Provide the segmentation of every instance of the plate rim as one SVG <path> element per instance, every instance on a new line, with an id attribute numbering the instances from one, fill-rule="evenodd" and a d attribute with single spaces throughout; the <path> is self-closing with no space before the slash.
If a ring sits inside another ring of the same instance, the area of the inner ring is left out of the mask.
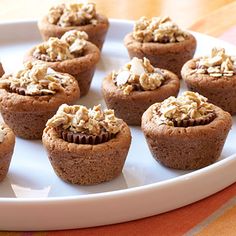
<path id="1" fill-rule="evenodd" d="M 195 170 L 189 173 L 184 174 L 180 176 L 174 177 L 170 179 L 165 180 L 140 186 L 132 187 L 125 189 L 114 190 L 106 192 L 96 193 L 91 193 L 83 195 L 63 196 L 42 198 L 38 197 L 30 198 L 16 198 L 0 197 L 0 203 L 22 203 L 26 204 L 39 203 L 63 202 L 78 200 L 76 201 L 88 199 L 91 200 L 95 198 L 105 197 L 107 198 L 118 195 L 123 195 L 136 194 L 136 192 L 144 191 L 148 191 L 149 189 L 153 189 L 165 186 L 172 186 L 176 181 L 179 182 L 187 180 L 191 178 L 196 178 L 200 175 L 212 172 L 219 168 L 222 168 L 222 166 L 229 164 L 234 161 L 235 156 L 236 158 L 236 153 L 235 153 L 222 160 L 220 160 L 208 166 L 201 169 Z M 22 24 L 28 25 L 29 24 L 38 24 L 36 19 L 22 19 L 20 20 L 8 20 L 0 22 L 0 27 L 4 26 Z M 132 20 L 118 19 L 110 18 L 109 20 L 110 24 L 120 24 L 131 25 L 135 22 Z M 222 41 L 223 43 L 236 48 L 236 46 L 223 40 L 207 35 L 197 32 L 189 31 L 197 35 L 199 35 L 213 39 L 218 41 Z"/>
<path id="2" fill-rule="evenodd" d="M 0 207 L 4 213 L 0 219 L 0 230 L 23 231 L 59 230 L 92 227 L 120 223 L 138 219 L 155 215 L 179 208 L 195 202 L 207 197 L 227 187 L 236 181 L 236 176 L 229 175 L 225 174 L 225 169 L 232 173 L 236 167 L 236 153 L 235 153 L 208 166 L 198 170 L 169 179 L 140 186 L 131 187 L 126 189 L 113 190 L 108 192 L 92 193 L 81 195 L 76 195 L 49 197 L 30 197 L 18 198 L 0 197 Z M 37 22 L 36 20 L 24 20 L 16 21 L 8 21 L 0 22 L 0 27 L 8 27 L 14 25 L 18 25 L 34 27 Z M 217 42 L 236 49 L 235 45 L 231 44 L 219 39 L 199 33 L 190 31 L 198 37 L 204 36 L 204 39 L 213 40 Z M 115 19 L 109 19 L 111 24 L 131 27 L 134 21 Z M 110 40 L 115 40 L 115 37 L 111 37 Z M 223 172 L 224 179 L 221 178 Z M 103 207 L 107 207 L 105 212 Z M 173 199 L 172 192 L 175 194 Z M 9 43 L 18 43 L 16 41 Z M 103 211 L 102 216 L 99 214 Z"/>

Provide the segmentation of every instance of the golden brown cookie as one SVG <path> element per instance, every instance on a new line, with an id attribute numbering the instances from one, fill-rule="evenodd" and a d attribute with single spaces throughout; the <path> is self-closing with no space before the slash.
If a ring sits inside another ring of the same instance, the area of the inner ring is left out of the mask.
<path id="1" fill-rule="evenodd" d="M 229 67 L 226 63 L 225 74 L 223 70 L 224 66 L 222 68 L 221 65 L 226 62 L 219 61 L 218 64 L 212 65 L 208 67 L 200 66 L 206 69 L 200 68 L 197 69 L 199 61 L 204 58 L 200 58 L 196 58 L 189 61 L 183 66 L 182 71 L 182 77 L 187 86 L 189 90 L 199 93 L 208 98 L 209 102 L 210 102 L 220 107 L 231 114 L 236 114 L 236 75 L 233 67 L 233 63 L 228 61 L 230 63 Z M 222 72 L 220 69 L 221 66 Z M 207 69 L 209 72 L 208 74 Z"/>
<path id="2" fill-rule="evenodd" d="M 166 69 L 176 74 L 181 79 L 181 69 L 184 63 L 189 60 L 192 59 L 195 52 L 197 43 L 195 37 L 191 33 L 183 31 L 173 22 L 168 17 L 164 18 L 154 17 L 151 19 L 147 19 L 146 17 L 142 17 L 137 21 L 135 23 L 134 30 L 130 33 L 125 36 L 124 40 L 124 44 L 128 51 L 130 58 L 136 57 L 141 58 L 145 57 L 149 59 L 152 65 L 156 67 Z"/>
<path id="3" fill-rule="evenodd" d="M 163 120 L 159 123 L 155 121 L 154 112 L 160 104 L 154 104 L 143 114 L 142 121 L 142 129 L 146 138 L 149 148 L 154 158 L 162 164 L 171 168 L 186 170 L 202 168 L 215 162 L 220 156 L 227 136 L 232 124 L 232 119 L 229 113 L 216 106 L 211 105 L 211 107 L 215 113 L 215 118 L 204 123 L 185 127 L 177 127 L 173 125 L 166 124 Z"/>
<path id="4" fill-rule="evenodd" d="M 83 96 L 87 94 L 89 90 L 95 70 L 96 65 L 98 62 L 100 58 L 100 53 L 98 48 L 93 44 L 89 42 L 86 42 L 86 44 L 83 49 L 83 54 L 80 56 L 74 58 L 62 60 L 63 61 L 48 61 L 40 60 L 34 55 L 35 49 L 36 51 L 37 46 L 34 47 L 27 52 L 24 58 L 24 62 L 28 62 L 40 61 L 44 63 L 49 67 L 55 70 L 56 71 L 69 74 L 76 78 L 79 84 L 81 96 Z"/>
<path id="5" fill-rule="evenodd" d="M 58 84 L 55 91 L 48 91 L 44 89 L 38 91 L 33 89 L 28 91 L 26 87 L 31 88 L 32 84 L 27 84 L 24 88 L 19 85 L 20 80 L 21 81 L 20 77 L 16 80 L 15 76 L 10 75 L 6 75 L 0 79 L 0 110 L 3 118 L 5 122 L 14 132 L 17 136 L 28 139 L 41 139 L 43 130 L 48 119 L 52 117 L 55 113 L 60 105 L 64 103 L 74 103 L 80 96 L 80 92 L 77 81 L 71 75 L 65 74 L 60 73 L 61 76 L 66 76 L 66 82 L 60 86 Z M 27 75 L 27 70 L 31 70 L 35 67 L 33 67 L 24 71 Z M 45 82 L 44 78 L 41 80 L 44 84 Z M 35 72 L 37 73 L 38 69 L 36 67 Z M 21 93 L 22 89 L 26 92 Z M 51 85 L 55 87 L 55 84 Z M 57 74 L 59 72 L 54 72 Z M 47 87 L 50 88 L 50 85 Z"/>
<path id="6" fill-rule="evenodd" d="M 100 106 L 97 106 L 90 110 L 85 107 L 80 105 L 70 106 L 63 105 L 59 109 L 55 116 L 48 121 L 47 126 L 44 131 L 42 140 L 52 166 L 56 174 L 63 180 L 74 184 L 87 185 L 96 184 L 109 181 L 121 174 L 131 142 L 131 137 L 130 130 L 126 123 L 123 121 L 114 117 L 114 112 L 109 110 L 102 112 Z M 104 132 L 111 133 L 109 137 L 107 136 L 103 139 Z M 69 116 L 72 120 L 69 120 L 65 117 Z M 64 134 L 60 131 L 64 130 Z M 68 133 L 70 133 L 70 137 L 68 137 Z M 98 137 L 99 142 L 96 141 Z"/>
<path id="7" fill-rule="evenodd" d="M 108 108 L 110 109 L 114 109 L 116 116 L 122 119 L 129 125 L 140 125 L 142 115 L 146 109 L 154 103 L 162 101 L 170 96 L 177 96 L 179 91 L 180 85 L 179 78 L 173 73 L 169 71 L 163 69 L 153 68 L 146 59 L 142 60 L 136 59 L 134 58 L 131 62 L 126 64 L 126 68 L 116 75 L 111 74 L 106 77 L 103 81 L 102 86 L 102 91 L 104 99 Z M 126 83 L 121 86 L 118 86 L 119 81 L 116 81 L 116 78 L 120 77 L 120 81 L 121 80 L 125 81 L 122 79 L 126 76 L 128 72 L 129 78 Z M 143 64 L 142 63 L 148 64 L 146 68 L 138 66 Z M 139 76 L 138 74 L 140 70 L 143 71 Z M 134 70 L 133 67 L 135 67 L 133 62 L 135 62 L 136 67 Z M 131 71 L 127 69 L 129 67 Z M 147 70 L 148 67 L 149 72 Z M 149 73 L 150 71 L 153 73 Z"/>
<path id="8" fill-rule="evenodd" d="M 49 17 L 48 15 L 43 17 L 38 23 L 38 27 L 42 36 L 43 40 L 47 40 L 51 37 L 56 37 L 60 38 L 64 33 L 71 30 L 75 30 L 84 31 L 88 34 L 89 38 L 89 41 L 96 45 L 101 51 L 109 26 L 109 22 L 107 17 L 101 14 L 97 13 L 95 13 L 92 17 L 93 22 L 89 21 L 83 22 L 83 20 L 78 19 L 77 22 L 75 18 L 75 20 L 71 22 L 65 22 L 64 20 L 64 25 L 62 25 L 58 24 L 58 19 L 52 20 L 55 22 L 50 22 Z M 63 13 L 63 9 L 65 9 L 67 5 L 63 4 L 57 7 L 63 8 L 60 12 L 62 16 Z M 75 11 L 74 10 L 73 14 L 77 12 Z"/>

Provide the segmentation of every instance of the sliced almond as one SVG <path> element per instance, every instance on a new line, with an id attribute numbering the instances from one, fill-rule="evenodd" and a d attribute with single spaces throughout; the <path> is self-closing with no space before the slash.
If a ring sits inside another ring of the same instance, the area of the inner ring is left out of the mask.
<path id="1" fill-rule="evenodd" d="M 135 57 L 131 60 L 130 64 L 131 64 L 130 72 L 136 75 L 140 75 L 139 76 L 144 73 L 145 73 L 145 71 L 142 60 Z"/>
<path id="2" fill-rule="evenodd" d="M 123 71 L 119 73 L 116 78 L 116 82 L 117 86 L 121 86 L 127 83 L 130 76 L 130 72 L 128 71 Z"/>

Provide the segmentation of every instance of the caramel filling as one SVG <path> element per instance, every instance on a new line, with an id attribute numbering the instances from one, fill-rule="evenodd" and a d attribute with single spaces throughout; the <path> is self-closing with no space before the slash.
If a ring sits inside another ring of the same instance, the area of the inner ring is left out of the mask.
<path id="1" fill-rule="evenodd" d="M 211 122 L 216 118 L 216 113 L 213 111 L 201 117 L 195 118 L 187 118 L 182 120 L 174 119 L 175 118 L 170 119 L 170 121 L 173 125 L 175 127 L 185 127 L 196 126 L 209 124 Z M 161 115 L 159 111 L 157 111 L 157 114 Z"/>
<path id="2" fill-rule="evenodd" d="M 214 108 L 212 104 L 208 103 L 206 98 L 199 94 L 192 92 L 188 91 L 183 93 L 183 95 L 176 98 L 174 97 L 170 97 L 162 102 L 156 104 L 153 110 L 153 118 L 155 122 L 159 125 L 164 124 L 171 126 L 178 127 L 186 127 L 191 126 L 204 125 L 209 123 L 215 119 L 216 115 Z"/>
<path id="3" fill-rule="evenodd" d="M 106 142 L 115 137 L 117 133 L 121 132 L 121 120 L 115 117 L 113 110 L 102 110 L 100 105 L 95 106 L 91 109 L 81 105 L 77 105 L 69 106 L 63 103 L 59 108 L 56 114 L 47 122 L 46 126 L 54 128 L 61 138 L 66 141 L 75 143 L 80 144 L 92 144 L 92 145 L 101 143 Z"/>
<path id="4" fill-rule="evenodd" d="M 125 95 L 129 95 L 132 91 L 151 91 L 157 89 L 162 85 L 165 80 L 165 77 L 161 70 L 153 67 L 148 59 L 144 57 L 143 59 L 139 59 L 135 57 L 133 59 L 117 72 L 112 72 L 112 77 L 113 81 L 118 88 L 122 90 Z"/>
<path id="5" fill-rule="evenodd" d="M 57 25 L 64 27 L 75 26 L 90 24 L 96 25 L 97 24 L 96 13 L 96 5 L 93 3 L 68 3 L 66 4 L 62 4 L 55 6 L 50 9 L 47 17 L 49 22 L 49 23 Z"/>
<path id="6" fill-rule="evenodd" d="M 188 36 L 188 34 L 180 29 L 169 17 L 163 17 L 165 18 L 158 17 L 154 17 L 151 19 L 149 19 L 145 17 L 141 17 L 138 21 L 135 22 L 134 30 L 133 31 L 133 35 L 134 39 L 140 42 L 150 42 L 169 43 L 183 42 Z"/>
<path id="7" fill-rule="evenodd" d="M 10 92 L 16 93 L 22 95 L 32 96 L 51 95 L 63 90 L 66 86 L 72 83 L 73 79 L 69 75 L 60 73 L 53 70 L 46 65 L 38 62 L 32 63 L 29 62 L 24 65 L 25 68 L 12 75 L 5 75 L 1 78 L 0 83 L 0 88 L 4 89 Z"/>
<path id="8" fill-rule="evenodd" d="M 51 37 L 46 41 L 36 46 L 36 47 L 33 53 L 33 57 L 39 60 L 42 60 L 48 62 L 54 62 L 67 60 L 83 56 L 85 52 L 84 51 L 87 44 L 88 36 L 85 32 L 81 31 L 73 30 L 71 30 L 67 32 L 59 39 L 54 37 Z"/>
<path id="9" fill-rule="evenodd" d="M 235 75 L 236 69 L 236 62 L 235 58 L 232 57 L 227 55 L 224 48 L 213 48 L 209 57 L 202 57 L 198 60 L 196 62 L 195 68 L 189 73 L 191 74 L 195 74 L 193 73 L 200 74 L 207 74 L 211 76 L 212 77 L 219 77 L 224 76 L 231 77 Z"/>

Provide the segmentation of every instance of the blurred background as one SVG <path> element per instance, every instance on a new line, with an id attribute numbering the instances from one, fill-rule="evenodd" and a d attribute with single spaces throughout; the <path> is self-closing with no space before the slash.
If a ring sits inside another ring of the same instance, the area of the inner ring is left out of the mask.
<path id="1" fill-rule="evenodd" d="M 91 2 L 95 2 L 97 6 L 97 11 L 106 15 L 110 18 L 126 19 L 135 20 L 142 16 L 146 16 L 149 17 L 162 15 L 163 16 L 170 16 L 180 27 L 189 29 L 215 36 L 219 36 L 227 29 L 233 26 L 236 22 L 235 16 L 236 8 L 236 0 L 165 0 L 136 0 L 132 1 L 126 0 L 91 0 Z M 69 0 L 65 1 L 57 0 L 0 0 L 0 21 L 16 20 L 23 19 L 36 19 L 44 15 L 51 6 L 63 2 L 76 2 Z"/>

